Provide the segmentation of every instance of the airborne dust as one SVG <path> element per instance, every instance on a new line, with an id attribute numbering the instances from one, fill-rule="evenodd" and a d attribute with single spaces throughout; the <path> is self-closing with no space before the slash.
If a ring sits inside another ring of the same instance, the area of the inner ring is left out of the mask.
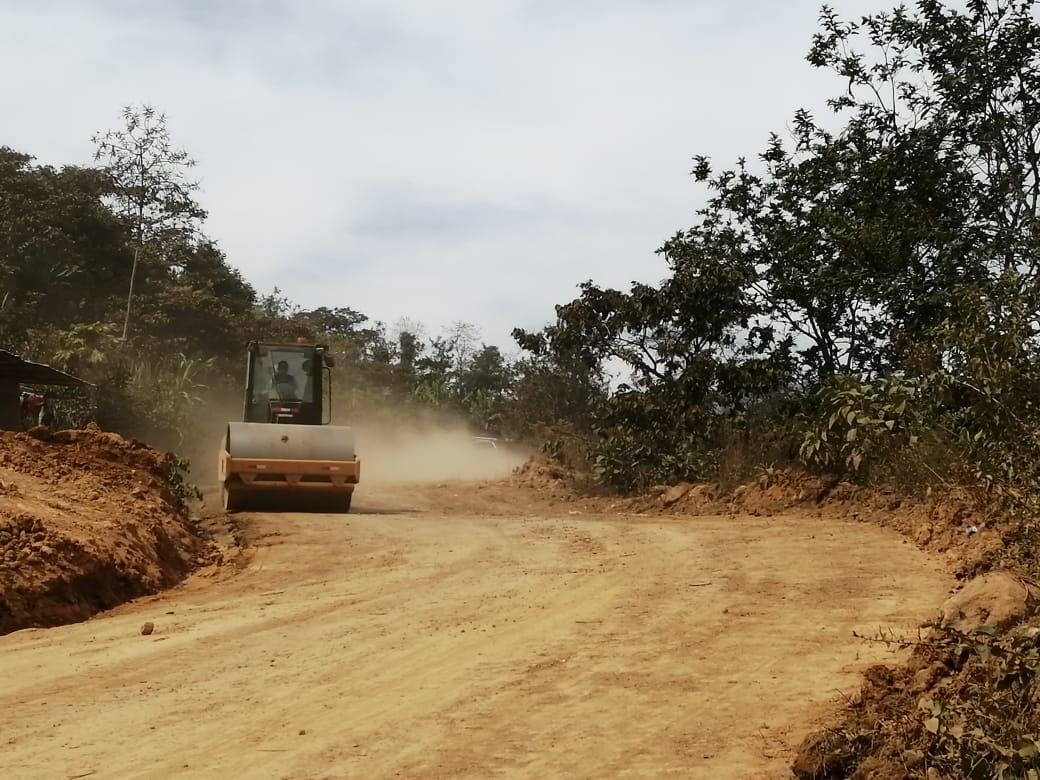
<path id="1" fill-rule="evenodd" d="M 362 462 L 361 486 L 371 484 L 488 480 L 504 477 L 524 463 L 529 453 L 518 447 L 498 440 L 493 444 L 480 442 L 464 425 L 447 423 L 429 424 L 379 422 L 363 423 L 354 426 L 358 454 Z"/>
<path id="2" fill-rule="evenodd" d="M 334 400 L 332 425 L 353 427 L 357 454 L 362 464 L 360 491 L 367 485 L 384 485 L 402 483 L 491 480 L 506 477 L 534 453 L 528 448 L 500 439 L 488 443 L 481 434 L 449 414 L 423 412 L 384 406 L 360 412 Z M 216 487 L 217 456 L 227 422 L 242 419 L 242 401 L 234 393 L 212 391 L 198 414 L 192 419 L 190 429 L 182 430 L 183 440 L 176 451 L 189 459 L 191 479 L 206 493 Z"/>

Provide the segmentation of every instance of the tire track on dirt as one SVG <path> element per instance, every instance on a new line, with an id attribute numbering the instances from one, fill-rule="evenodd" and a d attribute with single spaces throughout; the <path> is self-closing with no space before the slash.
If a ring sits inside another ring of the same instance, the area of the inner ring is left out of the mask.
<path id="1" fill-rule="evenodd" d="M 13 778 L 97 772 L 101 776 L 409 777 L 570 776 L 780 777 L 791 748 L 838 691 L 857 687 L 856 671 L 882 654 L 851 639 L 852 628 L 912 627 L 944 594 L 948 581 L 926 558 L 879 529 L 812 518 L 630 518 L 563 511 L 489 517 L 421 509 L 403 514 L 333 516 L 257 515 L 245 523 L 258 546 L 246 570 L 229 578 L 195 578 L 179 589 L 120 608 L 88 623 L 0 638 L 6 666 L 0 677 L 0 769 Z M 154 637 L 136 635 L 145 619 L 156 622 Z"/>

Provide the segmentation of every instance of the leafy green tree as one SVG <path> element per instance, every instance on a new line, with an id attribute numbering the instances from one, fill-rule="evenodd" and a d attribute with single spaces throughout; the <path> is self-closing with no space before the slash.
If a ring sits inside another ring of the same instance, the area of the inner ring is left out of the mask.
<path id="1" fill-rule="evenodd" d="M 109 182 L 113 211 L 126 221 L 133 237 L 133 255 L 123 328 L 123 338 L 127 338 L 131 309 L 140 260 L 147 259 L 163 270 L 183 267 L 186 254 L 206 213 L 194 199 L 192 193 L 198 189 L 198 183 L 187 178 L 187 171 L 196 164 L 186 151 L 173 147 L 165 116 L 150 106 L 125 106 L 122 113 L 123 127 L 96 134 L 92 140 L 96 145 L 95 159 L 102 163 Z"/>
<path id="2" fill-rule="evenodd" d="M 593 449 L 608 482 L 626 488 L 625 463 L 646 465 L 626 486 L 707 473 L 731 430 L 761 430 L 754 417 L 768 415 L 779 430 L 787 418 L 818 414 L 816 388 L 844 388 L 842 377 L 855 377 L 856 404 L 891 404 L 888 389 L 905 380 L 942 393 L 916 410 L 914 419 L 955 433 L 955 441 L 991 443 L 988 452 L 973 444 L 958 448 L 954 459 L 977 464 L 976 473 L 1029 474 L 1030 450 L 1013 444 L 1038 418 L 1016 388 L 1028 385 L 1037 361 L 1037 210 L 1040 163 L 1040 27 L 1030 0 L 972 0 L 955 9 L 934 0 L 921 0 L 914 11 L 903 8 L 847 23 L 825 7 L 808 62 L 835 71 L 846 88 L 829 103 L 844 125 L 831 132 L 804 110 L 795 115 L 790 142 L 773 135 L 753 165 L 742 159 L 732 168 L 716 171 L 707 157 L 696 157 L 693 174 L 709 191 L 692 227 L 671 237 L 660 250 L 669 264 L 669 276 L 658 285 L 634 285 L 626 292 L 582 284 L 580 297 L 557 308 L 556 322 L 539 334 L 515 334 L 526 352 L 595 372 L 620 365 L 624 375 L 600 407 L 591 428 L 599 438 Z M 857 407 L 857 419 L 884 421 L 871 431 L 883 439 L 891 418 Z"/>
<path id="3" fill-rule="evenodd" d="M 453 366 L 453 346 L 449 340 L 443 337 L 431 337 L 428 343 L 428 348 L 416 361 L 415 365 L 417 377 L 420 382 L 433 383 L 448 385 Z"/>
<path id="4" fill-rule="evenodd" d="M 360 326 L 368 320 L 366 316 L 348 307 L 340 307 L 334 308 L 320 307 L 313 310 L 302 312 L 296 315 L 295 319 L 303 321 L 316 332 L 332 336 L 353 337 L 357 335 Z"/>
<path id="5" fill-rule="evenodd" d="M 891 273 L 880 286 L 895 315 L 898 342 L 908 345 L 926 338 L 929 330 L 961 317 L 953 291 L 970 285 L 982 291 L 1010 272 L 1023 275 L 1031 287 L 1037 285 L 1036 232 L 1040 162 L 1040 106 L 1034 89 L 1040 82 L 1039 29 L 1032 0 L 973 1 L 955 9 L 931 0 L 917 3 L 916 14 L 902 8 L 869 16 L 858 22 L 844 22 L 826 8 L 808 60 L 817 67 L 830 68 L 848 84 L 847 91 L 830 102 L 835 111 L 851 114 L 848 134 L 882 139 L 895 157 L 887 180 L 896 199 L 916 192 L 916 208 L 895 212 L 881 235 L 906 246 L 903 274 Z"/>
<path id="6" fill-rule="evenodd" d="M 228 265 L 222 252 L 211 242 L 203 240 L 183 250 L 181 269 L 175 273 L 167 271 L 153 279 L 153 283 L 138 286 L 136 328 L 131 338 L 123 343 L 122 350 L 129 355 L 147 356 L 180 354 L 199 359 L 213 358 L 221 362 L 221 369 L 238 374 L 245 343 L 255 336 L 258 320 L 255 291 L 236 270 Z"/>
<path id="7" fill-rule="evenodd" d="M 58 170 L 48 166 L 33 166 L 31 156 L 0 147 L 0 343 L 15 350 L 26 348 L 29 331 L 43 323 L 62 330 L 80 322 L 103 321 L 109 316 L 115 302 L 111 291 L 128 277 L 123 261 L 128 260 L 122 227 L 101 202 L 105 180 L 93 170 L 71 167 Z"/>
<path id="8" fill-rule="evenodd" d="M 117 331 L 112 323 L 101 322 L 89 323 L 75 323 L 68 328 L 42 327 L 30 332 L 28 346 L 31 354 L 63 370 L 91 382 L 102 381 L 120 353 L 117 347 Z"/>
<path id="9" fill-rule="evenodd" d="M 497 346 L 484 344 L 470 358 L 464 367 L 459 388 L 461 395 L 466 396 L 478 392 L 498 396 L 508 393 L 513 381 L 513 371 Z"/>
<path id="10" fill-rule="evenodd" d="M 416 334 L 407 330 L 401 330 L 398 335 L 398 353 L 400 357 L 400 364 L 403 371 L 410 376 L 414 376 L 415 367 L 422 354 L 424 347 Z"/>

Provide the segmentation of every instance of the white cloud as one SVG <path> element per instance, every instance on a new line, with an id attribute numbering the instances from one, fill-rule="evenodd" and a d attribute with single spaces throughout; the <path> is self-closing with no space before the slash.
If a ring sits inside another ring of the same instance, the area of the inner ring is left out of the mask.
<path id="1" fill-rule="evenodd" d="M 589 278 L 610 286 L 660 278 L 664 268 L 652 252 L 670 234 L 689 225 L 701 194 L 687 176 L 692 155 L 703 152 L 726 164 L 739 155 L 754 156 L 800 105 L 815 107 L 840 86 L 802 61 L 816 26 L 816 3 L 581 0 L 346 0 L 144 3 L 110 0 L 23 3 L 0 0 L 0 29 L 10 32 L 0 53 L 0 84 L 13 110 L 0 119 L 0 141 L 52 164 L 88 162 L 93 132 L 117 125 L 121 105 L 147 101 L 168 114 L 174 139 L 198 159 L 203 202 L 210 212 L 208 232 L 261 292 L 276 285 L 302 306 L 349 306 L 389 323 L 403 316 L 424 321 L 432 333 L 453 320 L 475 321 L 488 339 L 509 348 L 508 331 L 514 324 L 536 329 Z M 849 0 L 835 3 L 840 14 L 853 17 L 887 5 Z"/>

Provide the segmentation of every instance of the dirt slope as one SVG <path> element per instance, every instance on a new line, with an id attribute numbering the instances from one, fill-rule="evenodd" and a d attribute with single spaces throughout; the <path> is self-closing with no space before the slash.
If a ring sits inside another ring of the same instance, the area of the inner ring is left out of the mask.
<path id="1" fill-rule="evenodd" d="M 29 626 L 50 626 L 84 618 L 125 601 L 173 585 L 187 574 L 203 547 L 171 491 L 172 463 L 163 455 L 139 443 L 94 428 L 53 433 L 42 427 L 27 433 L 0 432 L 0 634 Z"/>
<path id="2" fill-rule="evenodd" d="M 5 777 L 276 777 L 281 778 L 622 777 L 787 778 L 794 745 L 846 694 L 858 688 L 863 667 L 892 655 L 852 638 L 852 631 L 909 630 L 943 600 L 951 583 L 935 563 L 896 534 L 869 525 L 806 517 L 641 517 L 610 512 L 602 502 L 582 502 L 506 483 L 361 490 L 353 515 L 246 515 L 235 532 L 255 543 L 238 568 L 210 568 L 175 590 L 130 603 L 84 623 L 1 636 L 0 773 Z M 153 635 L 139 634 L 146 620 L 155 624 Z"/>

